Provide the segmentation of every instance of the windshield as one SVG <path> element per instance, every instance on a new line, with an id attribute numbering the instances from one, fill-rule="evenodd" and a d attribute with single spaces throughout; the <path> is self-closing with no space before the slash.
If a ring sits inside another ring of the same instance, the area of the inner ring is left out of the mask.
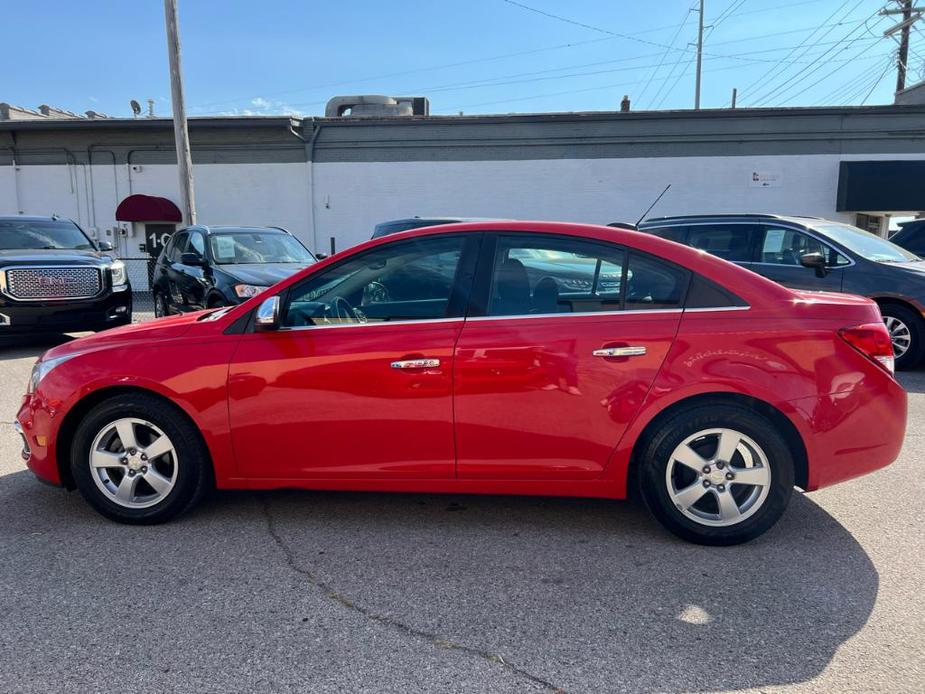
<path id="1" fill-rule="evenodd" d="M 47 249 L 96 250 L 94 246 L 75 224 L 69 221 L 35 220 L 0 220 L 0 250 Z"/>
<path id="2" fill-rule="evenodd" d="M 817 229 L 833 240 L 866 259 L 877 262 L 889 263 L 908 262 L 918 262 L 920 258 L 900 247 L 874 234 L 846 224 L 839 224 L 832 223 L 813 225 Z"/>
<path id="3" fill-rule="evenodd" d="M 292 236 L 282 233 L 250 232 L 234 232 L 210 235 L 210 246 L 216 264 L 291 263 L 309 264 L 315 260 L 308 250 Z"/>

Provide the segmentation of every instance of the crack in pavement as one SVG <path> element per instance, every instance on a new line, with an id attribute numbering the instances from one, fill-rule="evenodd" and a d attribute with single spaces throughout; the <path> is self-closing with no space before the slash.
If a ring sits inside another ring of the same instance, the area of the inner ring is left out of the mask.
<path id="1" fill-rule="evenodd" d="M 552 692 L 565 693 L 564 689 L 505 660 L 501 655 L 446 639 L 436 634 L 417 629 L 394 618 L 374 611 L 356 603 L 347 596 L 337 591 L 327 583 L 319 578 L 312 570 L 299 565 L 293 552 L 279 534 L 268 500 L 264 495 L 261 502 L 269 534 L 282 552 L 289 567 L 294 571 L 304 577 L 315 587 L 322 591 L 329 599 L 369 620 L 383 625 L 406 636 L 425 641 L 438 648 L 456 651 L 483 659 L 498 665 L 519 676 Z"/>

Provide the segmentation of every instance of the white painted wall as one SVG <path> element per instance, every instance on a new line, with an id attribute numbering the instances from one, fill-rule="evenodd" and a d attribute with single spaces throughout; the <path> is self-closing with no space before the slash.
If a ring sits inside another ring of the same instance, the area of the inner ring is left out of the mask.
<path id="1" fill-rule="evenodd" d="M 838 168 L 841 159 L 921 159 L 921 155 L 843 155 L 700 157 L 665 158 L 313 164 L 314 196 L 310 195 L 307 164 L 206 164 L 193 167 L 200 223 L 208 224 L 280 225 L 294 232 L 313 250 L 328 250 L 328 237 L 335 236 L 339 250 L 369 238 L 376 223 L 401 217 L 449 215 L 594 222 L 635 221 L 669 182 L 673 186 L 652 213 L 656 215 L 746 211 L 815 215 L 851 222 L 853 215 L 835 213 Z M 96 228 L 101 239 L 111 239 L 104 231 L 118 226 L 114 216 L 118 202 L 132 192 L 179 199 L 175 166 L 143 164 L 140 172 L 126 166 L 97 163 L 92 167 L 92 181 L 87 166 L 20 166 L 15 178 L 12 167 L 0 167 L 0 214 L 16 213 L 15 180 L 24 214 L 59 214 L 72 217 L 86 229 Z M 143 242 L 140 229 L 118 247 L 122 255 L 139 256 L 138 244 Z M 750 184 L 754 170 L 778 178 L 778 185 L 761 189 Z M 312 229 L 312 197 L 315 225 Z"/>

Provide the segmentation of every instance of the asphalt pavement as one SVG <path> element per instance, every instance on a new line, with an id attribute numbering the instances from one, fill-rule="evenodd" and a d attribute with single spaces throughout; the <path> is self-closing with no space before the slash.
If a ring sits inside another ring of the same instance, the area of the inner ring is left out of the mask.
<path id="1" fill-rule="evenodd" d="M 78 495 L 38 484 L 22 463 L 12 424 L 33 361 L 49 344 L 0 347 L 0 693 L 20 692 L 687 692 L 692 691 L 925 692 L 925 474 L 925 371 L 899 375 L 910 394 L 910 426 L 900 460 L 884 471 L 819 492 L 795 496 L 783 520 L 765 536 L 744 546 L 706 549 L 671 537 L 633 503 L 575 499 L 295 492 L 217 493 L 192 513 L 163 527 L 132 527 L 113 524 L 94 513 Z"/>

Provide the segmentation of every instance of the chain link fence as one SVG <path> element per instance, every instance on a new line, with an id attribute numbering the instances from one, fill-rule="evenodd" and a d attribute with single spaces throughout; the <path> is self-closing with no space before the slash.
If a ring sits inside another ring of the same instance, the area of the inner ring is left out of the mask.
<path id="1" fill-rule="evenodd" d="M 154 301 L 151 289 L 153 285 L 153 275 L 156 259 L 149 256 L 141 257 L 126 257 L 120 258 L 125 264 L 128 279 L 132 288 L 133 308 L 133 322 L 143 322 L 154 318 Z"/>

